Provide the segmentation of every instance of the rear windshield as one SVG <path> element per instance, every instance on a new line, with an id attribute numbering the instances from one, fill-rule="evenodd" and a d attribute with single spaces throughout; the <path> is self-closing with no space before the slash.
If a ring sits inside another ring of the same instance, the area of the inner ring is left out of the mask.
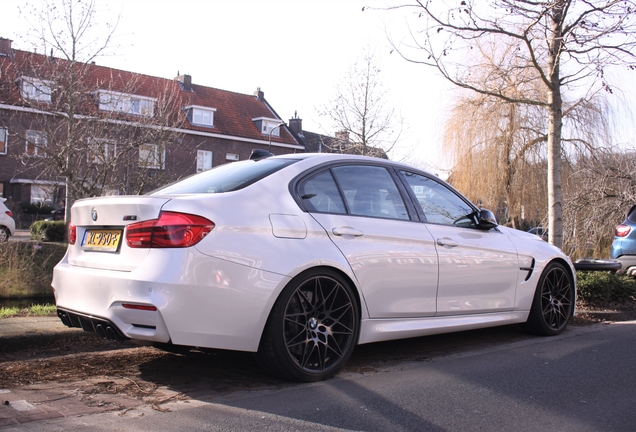
<path id="1" fill-rule="evenodd" d="M 275 172 L 298 161 L 297 159 L 269 159 L 249 160 L 230 163 L 216 167 L 210 170 L 189 177 L 177 182 L 151 192 L 147 195 L 197 194 L 198 193 L 220 193 L 238 190 L 243 188 L 266 177 Z"/>

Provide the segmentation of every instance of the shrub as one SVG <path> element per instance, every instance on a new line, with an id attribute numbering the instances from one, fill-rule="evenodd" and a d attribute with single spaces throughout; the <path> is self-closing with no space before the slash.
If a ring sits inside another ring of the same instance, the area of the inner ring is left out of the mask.
<path id="1" fill-rule="evenodd" d="M 0 245 L 0 298 L 11 298 L 45 296 L 52 296 L 51 280 L 53 267 L 63 258 L 66 250 L 66 245 L 53 243 L 38 244 L 33 242 L 7 242 Z"/>
<path id="2" fill-rule="evenodd" d="M 607 272 L 591 272 L 579 271 L 577 274 L 577 283 L 578 287 L 577 292 L 579 298 L 586 302 L 593 303 L 597 302 L 606 303 L 618 303 L 632 301 L 636 300 L 636 282 L 633 277 Z"/>
<path id="3" fill-rule="evenodd" d="M 30 227 L 31 239 L 39 241 L 61 242 L 65 242 L 66 226 L 64 221 L 43 221 L 35 221 Z"/>

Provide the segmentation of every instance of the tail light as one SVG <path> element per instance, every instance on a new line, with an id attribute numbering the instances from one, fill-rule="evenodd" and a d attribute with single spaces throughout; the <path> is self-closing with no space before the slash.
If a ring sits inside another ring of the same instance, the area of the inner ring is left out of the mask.
<path id="1" fill-rule="evenodd" d="M 10 210 L 6 210 L 8 211 L 5 211 L 5 214 L 12 218 L 13 216 L 12 217 L 12 212 Z"/>
<path id="2" fill-rule="evenodd" d="M 73 224 L 69 224 L 68 227 L 68 231 L 67 236 L 69 245 L 73 245 L 76 243 L 77 235 L 77 230 L 75 225 Z"/>
<path id="3" fill-rule="evenodd" d="M 627 236 L 630 232 L 631 231 L 631 227 L 627 225 L 621 224 L 615 227 L 615 236 L 619 237 L 623 237 Z"/>
<path id="4" fill-rule="evenodd" d="M 129 247 L 134 248 L 180 248 L 193 246 L 203 239 L 216 226 L 213 222 L 203 217 L 189 214 L 172 212 L 161 212 L 159 219 L 145 221 L 129 225 L 126 230 L 126 240 Z"/>

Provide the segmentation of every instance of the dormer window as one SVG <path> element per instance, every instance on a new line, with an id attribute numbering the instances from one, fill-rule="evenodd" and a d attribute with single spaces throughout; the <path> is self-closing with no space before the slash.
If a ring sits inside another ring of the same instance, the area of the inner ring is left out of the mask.
<path id="1" fill-rule="evenodd" d="M 201 106 L 191 105 L 184 108 L 186 112 L 187 117 L 191 124 L 201 126 L 210 127 L 214 127 L 214 114 L 216 110 L 215 108 L 205 107 Z"/>
<path id="2" fill-rule="evenodd" d="M 110 111 L 136 115 L 147 117 L 152 117 L 154 114 L 154 105 L 157 99 L 143 96 L 122 93 L 104 90 L 100 90 L 94 93 L 97 93 L 99 109 L 103 111 Z"/>
<path id="3" fill-rule="evenodd" d="M 259 129 L 263 135 L 267 135 L 270 136 L 271 131 L 271 136 L 278 137 L 280 136 L 280 127 L 283 123 L 280 119 L 276 119 L 261 117 L 257 118 L 253 118 L 252 120 Z"/>
<path id="4" fill-rule="evenodd" d="M 30 100 L 49 103 L 51 102 L 51 98 L 53 83 L 52 81 L 42 80 L 35 78 L 22 76 L 19 80 L 20 91 L 22 98 Z"/>

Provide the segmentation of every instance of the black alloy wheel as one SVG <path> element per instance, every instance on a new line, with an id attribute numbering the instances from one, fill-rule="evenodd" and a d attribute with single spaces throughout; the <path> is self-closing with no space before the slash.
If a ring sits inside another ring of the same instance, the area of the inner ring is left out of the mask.
<path id="1" fill-rule="evenodd" d="M 318 271 L 310 271 L 293 280 L 283 291 L 272 311 L 257 356 L 259 363 L 269 371 L 285 378 L 309 382 L 323 380 L 334 376 L 344 365 L 349 358 L 357 342 L 359 331 L 359 316 L 357 299 L 348 283 L 337 273 L 328 269 L 323 269 Z"/>
<path id="2" fill-rule="evenodd" d="M 548 265 L 542 274 L 537 287 L 533 303 L 528 320 L 525 324 L 526 328 L 536 334 L 549 336 L 559 334 L 566 328 L 573 311 L 575 298 L 574 285 L 571 274 L 561 263 L 553 262 Z"/>

